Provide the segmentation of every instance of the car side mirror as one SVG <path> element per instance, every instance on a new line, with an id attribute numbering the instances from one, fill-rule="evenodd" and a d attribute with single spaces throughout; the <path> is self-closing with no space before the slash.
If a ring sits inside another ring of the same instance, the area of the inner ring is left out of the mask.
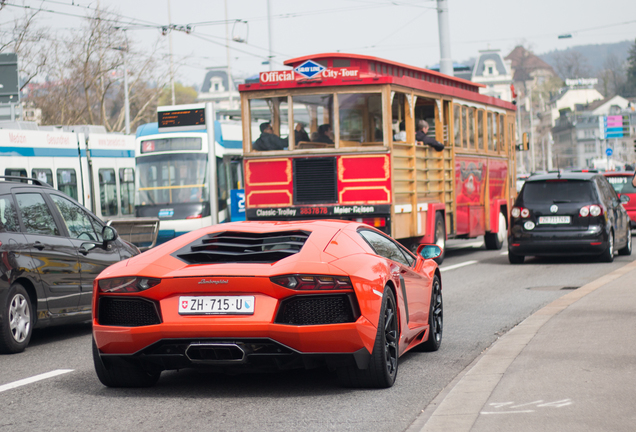
<path id="1" fill-rule="evenodd" d="M 434 259 L 442 255 L 442 250 L 438 245 L 433 245 L 421 244 L 417 250 L 417 254 L 426 259 Z"/>
<path id="2" fill-rule="evenodd" d="M 109 226 L 104 226 L 102 232 L 102 237 L 105 243 L 113 241 L 117 239 L 118 235 L 117 231 L 113 227 Z"/>
<path id="3" fill-rule="evenodd" d="M 630 197 L 627 195 L 624 194 L 620 196 L 620 202 L 622 203 L 626 203 L 630 202 Z"/>

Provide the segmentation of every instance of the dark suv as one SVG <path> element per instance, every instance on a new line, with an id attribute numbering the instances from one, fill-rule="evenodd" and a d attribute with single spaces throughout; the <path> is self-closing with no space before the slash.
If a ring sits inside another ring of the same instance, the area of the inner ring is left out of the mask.
<path id="1" fill-rule="evenodd" d="M 35 179 L 0 176 L 0 353 L 14 353 L 23 351 L 29 343 L 33 328 L 51 325 L 85 321 L 91 319 L 91 303 L 94 278 L 105 268 L 114 263 L 138 254 L 138 249 L 119 238 L 114 228 L 107 226 L 89 211 L 70 197 Z"/>
<path id="2" fill-rule="evenodd" d="M 629 217 L 621 202 L 628 202 L 629 196 L 620 198 L 602 174 L 567 172 L 533 176 L 526 181 L 512 209 L 511 214 L 508 248 L 509 261 L 513 264 L 521 264 L 526 256 L 571 255 L 598 255 L 601 261 L 613 262 L 615 250 L 624 255 L 630 255 L 632 247 Z"/>

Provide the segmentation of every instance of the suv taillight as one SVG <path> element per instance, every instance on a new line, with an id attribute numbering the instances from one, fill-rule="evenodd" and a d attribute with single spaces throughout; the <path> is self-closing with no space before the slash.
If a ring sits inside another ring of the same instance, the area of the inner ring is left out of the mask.
<path id="1" fill-rule="evenodd" d="M 603 207 L 599 205 L 594 204 L 594 205 L 585 206 L 580 209 L 579 214 L 580 217 L 585 217 L 590 216 L 595 217 L 599 216 L 603 214 Z"/>
<path id="2" fill-rule="evenodd" d="M 270 280 L 274 283 L 283 287 L 295 290 L 349 290 L 353 289 L 351 281 L 348 277 L 340 276 L 310 275 L 287 275 L 271 277 Z"/>
<path id="3" fill-rule="evenodd" d="M 513 207 L 511 211 L 511 216 L 517 218 L 521 217 L 525 218 L 529 217 L 530 213 L 529 209 L 524 208 L 520 207 Z"/>

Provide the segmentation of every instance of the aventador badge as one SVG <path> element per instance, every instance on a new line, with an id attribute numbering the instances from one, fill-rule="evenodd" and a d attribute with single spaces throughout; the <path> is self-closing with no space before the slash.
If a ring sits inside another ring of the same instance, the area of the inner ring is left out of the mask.
<path id="1" fill-rule="evenodd" d="M 551 213 L 557 213 L 558 209 L 558 206 L 556 205 L 552 205 L 550 208 Z"/>

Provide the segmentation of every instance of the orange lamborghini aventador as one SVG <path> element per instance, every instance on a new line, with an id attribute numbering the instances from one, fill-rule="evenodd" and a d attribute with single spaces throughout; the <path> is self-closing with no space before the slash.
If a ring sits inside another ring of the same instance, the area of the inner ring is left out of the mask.
<path id="1" fill-rule="evenodd" d="M 142 254 L 108 267 L 95 281 L 93 303 L 93 356 L 97 376 L 104 385 L 112 387 L 154 386 L 162 371 L 192 367 L 222 372 L 281 370 L 325 366 L 336 371 L 343 386 L 389 388 L 396 380 L 399 356 L 411 349 L 434 351 L 441 347 L 443 312 L 440 272 L 434 260 L 442 251 L 436 245 L 421 245 L 416 256 L 386 235 L 366 224 L 344 221 L 318 220 L 294 222 L 239 222 L 213 226 L 186 234 Z"/>

